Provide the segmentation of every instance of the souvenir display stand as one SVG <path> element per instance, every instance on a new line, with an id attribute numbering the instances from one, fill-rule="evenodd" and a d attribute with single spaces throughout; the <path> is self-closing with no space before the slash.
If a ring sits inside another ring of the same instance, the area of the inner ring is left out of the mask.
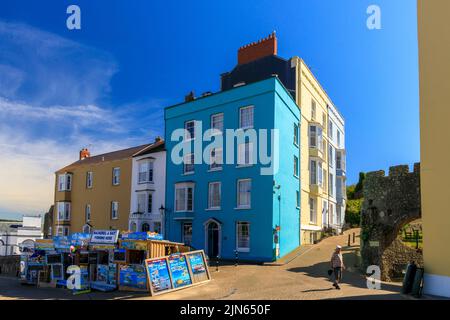
<path id="1" fill-rule="evenodd" d="M 119 277 L 118 282 L 119 290 L 130 291 L 141 291 L 148 292 L 147 274 L 145 264 L 146 259 L 164 256 L 174 252 L 184 251 L 188 249 L 181 243 L 177 243 L 163 240 L 160 235 L 148 232 L 138 232 L 134 233 L 124 233 L 119 241 L 119 248 L 114 255 L 114 262 L 118 264 Z"/>
<path id="2" fill-rule="evenodd" d="M 211 278 L 205 255 L 203 250 L 195 251 L 173 254 L 163 257 L 146 259 L 145 262 L 149 286 L 149 291 L 152 296 L 161 294 L 201 284 L 211 280 Z"/>

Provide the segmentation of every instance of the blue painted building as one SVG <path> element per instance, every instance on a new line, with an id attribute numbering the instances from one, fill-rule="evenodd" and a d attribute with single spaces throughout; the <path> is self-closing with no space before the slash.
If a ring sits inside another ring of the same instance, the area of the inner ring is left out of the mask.
<path id="1" fill-rule="evenodd" d="M 224 259 L 234 259 L 237 249 L 240 260 L 259 261 L 271 261 L 292 251 L 300 245 L 300 129 L 300 110 L 291 96 L 276 76 L 265 80 L 237 87 L 165 108 L 165 137 L 167 150 L 165 231 L 169 240 L 187 243 L 197 249 L 204 249 L 210 257 L 219 256 Z M 215 129 L 208 142 L 201 138 L 211 128 Z M 256 130 L 258 140 L 250 139 L 252 129 Z M 240 140 L 230 133 L 248 135 Z M 176 137 L 177 129 L 185 129 L 183 135 Z M 260 155 L 272 155 L 272 162 L 268 161 Z M 211 147 L 211 142 L 224 141 L 220 148 L 218 144 Z M 261 134 L 260 129 L 268 129 L 267 137 Z M 191 151 L 181 150 L 182 146 L 191 147 Z M 279 152 L 278 161 L 274 160 L 275 151 Z M 267 145 L 267 151 L 261 149 L 261 145 Z"/>

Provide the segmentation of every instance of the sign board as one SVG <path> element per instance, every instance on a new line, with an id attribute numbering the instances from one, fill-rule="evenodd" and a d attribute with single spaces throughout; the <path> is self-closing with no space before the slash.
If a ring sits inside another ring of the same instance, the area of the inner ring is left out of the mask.
<path id="1" fill-rule="evenodd" d="M 186 256 L 179 254 L 175 254 L 168 257 L 169 264 L 169 268 L 171 272 L 172 276 L 173 287 L 176 288 L 192 284 L 192 279 L 188 267 Z"/>
<path id="2" fill-rule="evenodd" d="M 91 236 L 91 234 L 89 233 L 74 233 L 69 236 L 70 245 L 72 245 L 78 247 L 87 247 L 89 243 Z"/>
<path id="3" fill-rule="evenodd" d="M 145 262 L 149 284 L 150 284 L 149 288 L 151 295 L 156 295 L 185 288 L 205 282 L 211 279 L 207 264 L 205 255 L 203 250 L 187 252 L 163 257 L 148 259 Z"/>
<path id="4" fill-rule="evenodd" d="M 170 274 L 166 258 L 161 258 L 157 259 L 153 259 L 146 261 L 146 266 L 150 285 L 150 289 L 153 294 L 166 291 L 172 289 L 172 283 Z"/>
<path id="5" fill-rule="evenodd" d="M 37 239 L 34 244 L 35 248 L 35 250 L 41 250 L 50 251 L 55 249 L 54 243 L 53 240 L 49 239 Z"/>
<path id="6" fill-rule="evenodd" d="M 194 283 L 198 283 L 202 282 L 207 281 L 210 279 L 210 275 L 207 266 L 206 258 L 205 257 L 203 251 L 197 251 L 195 252 L 189 252 L 185 254 L 187 258 L 191 271 L 192 275 L 192 279 Z"/>
<path id="7" fill-rule="evenodd" d="M 131 232 L 127 233 L 123 233 L 121 236 L 121 239 L 126 240 L 163 240 L 162 234 L 161 236 L 160 234 L 153 232 Z"/>
<path id="8" fill-rule="evenodd" d="M 145 251 L 148 249 L 148 245 L 147 241 L 133 240 L 131 241 L 122 241 L 120 242 L 120 246 L 122 249 L 135 250 L 141 250 Z"/>
<path id="9" fill-rule="evenodd" d="M 372 247 L 378 247 L 380 246 L 379 241 L 369 241 L 369 246 Z"/>
<path id="10" fill-rule="evenodd" d="M 136 264 L 133 265 L 119 265 L 120 270 L 119 273 L 119 285 L 121 289 L 130 290 L 136 289 L 139 290 L 147 290 L 147 277 L 146 273 L 145 266 Z"/>
<path id="11" fill-rule="evenodd" d="M 90 241 L 91 243 L 102 244 L 112 244 L 116 243 L 118 238 L 119 232 L 119 230 L 94 230 L 91 237 Z"/>

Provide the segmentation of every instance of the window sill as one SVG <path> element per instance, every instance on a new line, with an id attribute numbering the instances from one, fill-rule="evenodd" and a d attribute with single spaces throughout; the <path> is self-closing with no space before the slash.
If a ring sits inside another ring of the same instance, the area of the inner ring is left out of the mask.
<path id="1" fill-rule="evenodd" d="M 181 210 L 183 211 L 173 211 L 176 213 L 193 213 L 194 211 L 193 210 L 191 211 Z"/>
<path id="2" fill-rule="evenodd" d="M 299 176 L 294 174 L 293 177 L 297 179 L 299 179 Z"/>
<path id="3" fill-rule="evenodd" d="M 236 207 L 233 209 L 238 210 L 251 210 L 251 207 Z"/>
<path id="4" fill-rule="evenodd" d="M 238 252 L 245 253 L 249 253 L 250 251 L 250 249 L 248 248 L 237 248 L 236 251 Z"/>
<path id="5" fill-rule="evenodd" d="M 245 168 L 252 167 L 255 165 L 253 164 L 243 164 L 241 165 L 236 165 L 236 168 Z"/>
<path id="6" fill-rule="evenodd" d="M 182 173 L 182 176 L 187 176 L 195 174 L 195 172 L 185 172 L 187 173 Z"/>
<path id="7" fill-rule="evenodd" d="M 221 209 L 221 207 L 216 207 L 218 208 L 206 208 L 205 211 L 220 211 Z"/>
<path id="8" fill-rule="evenodd" d="M 154 184 L 154 181 L 142 181 L 137 183 L 140 185 L 143 184 Z"/>
<path id="9" fill-rule="evenodd" d="M 212 172 L 221 171 L 224 169 L 221 167 L 217 167 L 219 168 L 208 169 L 207 173 L 208 172 Z"/>

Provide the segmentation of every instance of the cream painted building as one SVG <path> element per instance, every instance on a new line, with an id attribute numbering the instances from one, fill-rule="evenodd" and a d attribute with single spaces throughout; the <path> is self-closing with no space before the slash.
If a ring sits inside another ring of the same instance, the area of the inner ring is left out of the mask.
<path id="1" fill-rule="evenodd" d="M 450 43 L 447 38 L 450 33 L 450 24 L 448 20 L 448 12 L 450 12 L 450 0 L 418 0 L 418 9 L 419 62 L 420 66 L 420 112 L 421 144 L 421 193 L 423 230 L 424 236 L 423 243 L 424 265 L 425 263 L 424 292 L 428 294 L 450 297 L 450 215 L 447 200 L 450 194 L 450 172 L 447 168 L 450 161 L 450 129 L 448 122 L 450 115 L 449 103 L 450 99 L 449 81 L 450 73 Z"/>
<path id="2" fill-rule="evenodd" d="M 295 57 L 291 59 L 291 65 L 296 71 L 296 101 L 302 111 L 301 130 L 301 240 L 304 245 L 320 239 L 323 229 L 330 229 L 340 232 L 344 221 L 345 213 L 345 154 L 345 123 L 343 118 L 311 71 L 302 59 Z M 335 166 L 340 163 L 339 171 Z"/>
<path id="3" fill-rule="evenodd" d="M 300 181 L 300 217 L 301 229 L 300 240 L 302 244 L 308 244 L 320 239 L 325 228 L 340 233 L 345 217 L 346 196 L 345 187 L 346 182 L 345 173 L 345 123 L 343 117 L 304 61 L 297 56 L 287 60 L 277 55 L 277 47 L 278 41 L 276 36 L 273 32 L 268 37 L 241 47 L 238 51 L 238 63 L 232 70 L 221 75 L 221 90 L 228 90 L 238 86 L 262 80 L 272 76 L 276 75 L 292 96 L 301 110 L 300 133 L 300 158 L 301 164 Z"/>
<path id="4" fill-rule="evenodd" d="M 128 229 L 129 222 L 132 166 L 132 156 L 150 145 L 144 145 L 94 156 L 91 157 L 87 149 L 81 150 L 79 160 L 57 171 L 55 175 L 55 201 L 53 213 L 53 219 L 52 236 L 59 235 L 68 235 L 75 232 L 89 232 L 93 229 L 101 229 L 106 230 L 111 229 L 123 231 Z"/>

